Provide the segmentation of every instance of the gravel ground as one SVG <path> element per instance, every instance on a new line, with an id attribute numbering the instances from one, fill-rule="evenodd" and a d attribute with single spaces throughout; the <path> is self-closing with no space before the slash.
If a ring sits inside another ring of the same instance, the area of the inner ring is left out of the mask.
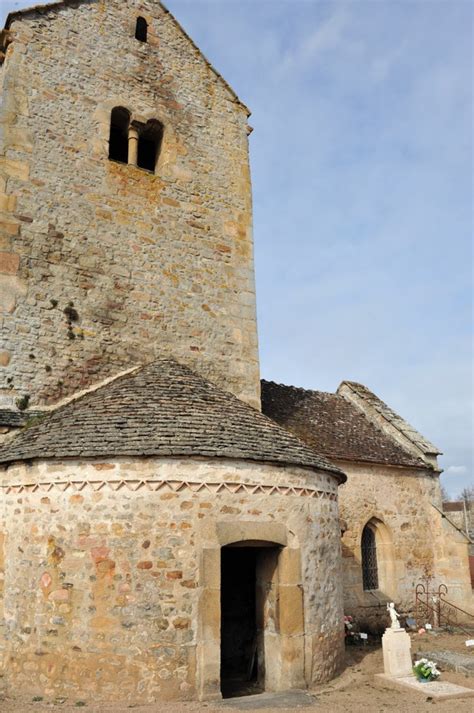
<path id="1" fill-rule="evenodd" d="M 369 646 L 365 648 L 349 647 L 347 651 L 347 667 L 343 674 L 329 684 L 310 691 L 315 698 L 313 704 L 301 708 L 302 713 L 377 713 L 391 710 L 406 713 L 417 713 L 430 710 L 435 706 L 438 713 L 473 713 L 474 699 L 460 699 L 436 702 L 427 695 L 400 689 L 387 689 L 373 675 L 383 671 L 381 648 Z M 83 709 L 89 713 L 128 713 L 132 710 L 137 713 L 231 713 L 239 708 L 239 703 L 233 698 L 232 708 L 224 704 L 210 703 L 163 703 L 150 705 L 108 704 L 74 700 L 58 702 L 43 700 L 37 702 L 19 695 L 0 700 L 0 713 L 44 713 L 45 710 L 70 713 Z M 444 634 L 440 635 L 412 635 L 412 651 L 415 655 L 420 650 L 450 650 L 474 656 L 474 651 L 465 647 L 465 636 Z M 474 689 L 474 678 L 450 672 L 443 672 L 441 679 Z M 264 709 L 259 705 L 257 710 L 269 713 L 278 709 L 278 713 L 292 713 L 299 709 L 299 698 L 293 703 L 289 703 L 289 707 L 282 708 L 281 704 L 272 706 L 271 701 Z M 248 710 L 248 702 L 241 707 Z"/>

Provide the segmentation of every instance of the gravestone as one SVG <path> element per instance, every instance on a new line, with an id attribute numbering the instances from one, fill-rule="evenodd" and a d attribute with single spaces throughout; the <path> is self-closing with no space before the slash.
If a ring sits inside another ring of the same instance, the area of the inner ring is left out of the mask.
<path id="1" fill-rule="evenodd" d="M 474 697 L 474 690 L 447 682 L 434 681 L 426 682 L 420 682 L 413 674 L 411 656 L 411 641 L 409 635 L 399 624 L 398 615 L 392 602 L 386 605 L 391 619 L 391 627 L 387 628 L 382 638 L 384 669 L 384 674 L 376 674 L 376 677 L 390 687 L 402 686 L 439 700 L 455 698 Z"/>
<path id="2" fill-rule="evenodd" d="M 384 669 L 385 675 L 395 677 L 408 676 L 412 674 L 411 645 L 411 641 L 409 636 L 405 630 L 401 628 L 387 628 L 382 638 Z"/>

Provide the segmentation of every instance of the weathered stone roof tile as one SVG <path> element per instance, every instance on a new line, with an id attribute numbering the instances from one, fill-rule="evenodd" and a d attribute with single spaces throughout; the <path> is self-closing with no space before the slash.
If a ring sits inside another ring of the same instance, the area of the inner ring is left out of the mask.
<path id="1" fill-rule="evenodd" d="M 439 455 L 441 452 L 438 447 L 433 444 L 408 423 L 367 387 L 360 383 L 349 381 L 343 381 L 338 390 L 343 391 L 345 387 L 351 390 L 360 400 L 364 402 L 378 413 L 384 419 L 390 423 L 403 436 L 414 444 L 423 454 Z"/>
<path id="2" fill-rule="evenodd" d="M 338 394 L 307 390 L 262 380 L 262 411 L 282 426 L 291 431 L 318 452 L 329 458 L 377 463 L 390 465 L 420 467 L 428 467 L 423 460 L 410 453 L 366 418 L 363 412 L 342 396 Z"/>
<path id="3" fill-rule="evenodd" d="M 0 426 L 4 426 L 14 428 L 22 427 L 26 422 L 34 417 L 41 415 L 41 411 L 15 411 L 11 409 L 0 409 Z"/>
<path id="4" fill-rule="evenodd" d="M 38 422 L 24 429 L 14 439 L 0 447 L 0 462 L 6 463 L 24 459 L 81 458 L 112 456 L 175 455 L 233 458 L 296 465 L 325 470 L 337 475 L 342 482 L 346 477 L 339 469 L 269 418 L 229 393 L 223 391 L 170 358 L 160 358 L 152 363 L 127 373 L 47 414 Z"/>

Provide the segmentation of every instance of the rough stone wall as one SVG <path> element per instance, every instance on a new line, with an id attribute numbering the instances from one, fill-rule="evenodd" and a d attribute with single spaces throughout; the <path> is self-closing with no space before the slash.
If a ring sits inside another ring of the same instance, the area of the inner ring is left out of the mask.
<path id="1" fill-rule="evenodd" d="M 2 510 L 0 531 L 4 536 L 4 614 L 0 638 L 7 684 L 47 698 L 65 694 L 69 699 L 151 701 L 157 699 L 197 697 L 197 647 L 206 635 L 200 632 L 199 607 L 205 607 L 208 619 L 219 615 L 208 611 L 210 604 L 200 602 L 204 584 L 200 563 L 203 549 L 216 541 L 216 532 L 222 527 L 240 532 L 246 526 L 258 524 L 271 534 L 275 528 L 287 532 L 288 549 L 301 548 L 301 572 L 289 575 L 303 584 L 284 591 L 303 590 L 307 683 L 329 679 L 340 667 L 343 653 L 340 549 L 336 482 L 331 476 L 297 468 L 285 468 L 234 461 L 150 459 L 133 462 L 125 459 L 116 462 L 56 463 L 12 466 L 2 474 L 1 489 L 5 506 Z M 282 596 L 280 618 L 293 626 L 291 600 L 285 608 Z"/>
<path id="2" fill-rule="evenodd" d="M 345 613 L 354 615 L 362 622 L 376 626 L 387 624 L 386 602 L 394 600 L 403 612 L 414 612 L 414 588 L 427 576 L 433 589 L 443 582 L 449 589 L 448 599 L 465 608 L 472 609 L 472 602 L 466 540 L 445 522 L 431 503 L 442 509 L 438 475 L 425 471 L 338 462 L 338 463 L 349 478 L 339 489 L 339 497 L 341 516 L 347 528 L 342 539 L 342 545 Z M 379 579 L 384 584 L 374 593 L 363 591 L 360 542 L 363 528 L 372 517 L 384 524 L 391 542 L 381 546 L 377 553 L 379 560 Z M 386 576 L 380 575 L 384 568 Z"/>
<path id="3" fill-rule="evenodd" d="M 474 531 L 474 502 L 472 501 L 466 504 L 466 510 L 464 510 L 463 503 L 459 502 L 458 509 L 454 510 L 446 508 L 446 505 L 450 505 L 452 503 L 443 503 L 443 510 L 445 513 L 447 518 L 460 529 L 465 531 L 467 527 L 468 531 Z"/>
<path id="4" fill-rule="evenodd" d="M 94 0 L 76 5 L 29 13 L 11 23 L 11 39 L 2 71 L 4 100 L 0 115 L 0 304 L 3 342 L 0 353 L 0 399 L 5 407 L 29 396 L 29 405 L 49 403 L 133 364 L 151 359 L 156 353 L 170 353 L 225 389 L 259 408 L 259 387 L 251 217 L 251 189 L 248 160 L 247 111 L 159 3 L 143 0 Z M 109 115 L 113 106 L 126 106 L 134 119 L 158 118 L 164 125 L 164 139 L 156 174 L 108 160 Z M 134 39 L 136 16 L 145 16 L 149 23 L 147 44 Z"/>

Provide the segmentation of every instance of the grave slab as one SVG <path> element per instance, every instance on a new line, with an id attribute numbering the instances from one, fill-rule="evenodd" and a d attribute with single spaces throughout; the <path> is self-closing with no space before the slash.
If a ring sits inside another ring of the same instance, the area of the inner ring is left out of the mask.
<path id="1" fill-rule="evenodd" d="M 439 664 L 442 669 L 455 671 L 470 676 L 474 676 L 474 656 L 472 654 L 463 654 L 447 650 L 443 650 L 439 651 L 417 653 L 417 657 L 425 657 Z"/>
<path id="2" fill-rule="evenodd" d="M 407 688 L 416 691 L 425 696 L 438 700 L 443 700 L 461 698 L 474 697 L 474 689 L 468 688 L 444 681 L 432 681 L 425 683 L 420 682 L 413 676 L 392 677 L 385 674 L 376 674 L 376 678 L 390 688 Z"/>

